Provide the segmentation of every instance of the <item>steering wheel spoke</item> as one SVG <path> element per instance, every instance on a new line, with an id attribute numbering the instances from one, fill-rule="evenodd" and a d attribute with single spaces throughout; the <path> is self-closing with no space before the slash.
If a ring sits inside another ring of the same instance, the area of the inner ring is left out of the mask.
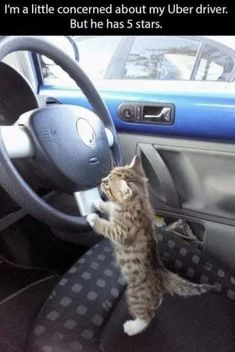
<path id="1" fill-rule="evenodd" d="M 77 204 L 79 209 L 82 216 L 85 216 L 92 212 L 94 212 L 93 204 L 94 200 L 99 199 L 101 199 L 98 187 L 96 187 L 91 189 L 77 192 L 74 193 L 75 200 Z"/>
<path id="2" fill-rule="evenodd" d="M 107 138 L 109 145 L 110 149 L 114 144 L 114 136 L 111 130 L 107 128 L 105 128 L 105 130 Z"/>
<path id="3" fill-rule="evenodd" d="M 23 158 L 30 157 L 34 156 L 34 146 L 32 141 L 25 127 L 21 126 L 14 125 L 12 126 L 2 126 L 0 127 L 0 131 L 4 144 L 5 147 L 8 154 L 9 158 L 13 159 L 14 158 Z"/>

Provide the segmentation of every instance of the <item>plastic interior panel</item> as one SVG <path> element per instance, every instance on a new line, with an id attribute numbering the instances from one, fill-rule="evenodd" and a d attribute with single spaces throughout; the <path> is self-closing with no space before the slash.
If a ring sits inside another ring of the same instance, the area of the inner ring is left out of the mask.
<path id="1" fill-rule="evenodd" d="M 235 154 L 222 152 L 214 152 L 206 150 L 189 150 L 182 148 L 174 148 L 174 150 L 166 150 L 162 149 L 159 151 L 171 174 L 174 175 L 174 180 L 178 194 L 181 200 L 182 208 L 185 209 L 205 214 L 213 215 L 221 217 L 235 219 L 235 184 L 234 180 L 235 170 Z"/>
<path id="2" fill-rule="evenodd" d="M 118 91 L 109 91 L 101 90 L 100 94 L 105 101 L 112 116 L 115 125 L 118 132 L 138 133 L 145 134 L 203 139 L 220 140 L 235 140 L 235 102 L 234 95 L 224 92 L 223 94 L 219 92 L 194 92 L 156 91 L 137 91 L 133 92 L 129 91 L 122 92 Z M 118 115 L 118 106 L 122 103 L 131 101 L 138 102 L 172 103 L 176 106 L 175 113 L 175 121 L 173 125 L 153 125 L 134 123 L 129 123 L 121 119 Z M 63 103 L 68 104 L 77 104 L 89 108 L 89 104 L 82 94 L 76 89 L 64 89 L 53 86 L 42 86 L 39 93 L 46 96 L 52 96 L 58 99 Z"/>
<path id="3" fill-rule="evenodd" d="M 163 138 L 139 135 L 132 135 L 131 140 L 129 134 L 120 134 L 119 136 L 122 147 L 125 151 L 126 158 L 125 162 L 129 162 L 136 150 L 137 146 L 141 143 L 149 144 L 157 148 L 169 171 L 173 178 L 181 203 L 182 209 L 171 208 L 165 203 L 164 194 L 157 176 L 158 170 L 154 169 L 143 155 L 143 164 L 150 182 L 150 187 L 152 199 L 156 212 L 172 220 L 183 218 L 189 222 L 196 236 L 204 242 L 204 251 L 218 258 L 228 269 L 235 270 L 234 258 L 235 254 L 235 233 L 234 229 L 235 223 L 235 184 L 234 180 L 235 164 L 235 144 L 228 144 L 191 140 Z"/>
<path id="4" fill-rule="evenodd" d="M 233 179 L 235 170 L 235 145 L 212 142 L 207 142 L 192 140 L 175 139 L 145 136 L 139 135 L 132 135 L 132 139 L 128 134 L 120 134 L 119 136 L 122 147 L 125 152 L 126 158 L 125 162 L 128 162 L 136 151 L 137 145 L 141 143 L 149 144 L 156 147 L 173 179 L 180 200 L 181 210 L 172 207 L 168 207 L 164 201 L 164 197 L 158 181 L 158 170 L 154 169 L 145 159 L 144 162 L 146 173 L 152 172 L 148 176 L 154 192 L 155 204 L 157 209 L 169 210 L 178 214 L 183 214 L 196 217 L 203 219 L 235 225 L 235 209 L 233 205 L 235 200 L 235 184 Z"/>
<path id="5" fill-rule="evenodd" d="M 159 171 L 158 164 L 153 162 L 156 157 L 157 153 L 159 153 L 169 173 L 174 181 L 174 185 L 180 200 L 181 208 L 184 210 L 211 215 L 217 217 L 235 219 L 235 184 L 233 175 L 235 174 L 235 153 L 230 153 L 215 151 L 209 151 L 205 149 L 194 150 L 181 147 L 175 147 L 173 148 L 160 146 L 156 144 L 152 146 L 148 160 L 144 159 L 143 162 L 149 181 L 150 185 L 154 190 L 155 200 L 161 202 L 157 205 L 166 208 L 166 204 L 171 208 L 179 208 L 168 202 L 162 203 L 162 188 L 158 199 L 158 190 L 156 186 L 155 178 L 161 179 L 163 170 Z M 166 177 L 164 177 L 162 184 L 166 183 L 165 187 L 171 189 L 172 187 L 171 183 L 167 183 Z M 152 170 L 151 175 L 148 174 L 149 164 L 150 163 Z M 141 151 L 143 145 L 149 146 L 148 144 L 137 144 Z"/>

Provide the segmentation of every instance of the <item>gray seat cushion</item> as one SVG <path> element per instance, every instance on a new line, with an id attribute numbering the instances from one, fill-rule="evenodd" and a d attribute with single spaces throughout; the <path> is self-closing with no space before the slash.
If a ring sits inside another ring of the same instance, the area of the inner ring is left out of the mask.
<path id="1" fill-rule="evenodd" d="M 90 352 L 102 350 L 101 343 L 101 336 L 119 301 L 124 290 L 124 284 L 114 259 L 110 242 L 105 240 L 96 245 L 85 254 L 69 271 L 61 280 L 52 293 L 42 309 L 29 339 L 29 352 L 66 352 L 83 351 Z M 158 234 L 160 254 L 167 267 L 192 281 L 216 283 L 220 295 L 229 299 L 234 308 L 235 293 L 235 278 L 221 266 L 213 260 L 203 257 L 203 253 L 193 244 L 185 241 L 168 232 L 162 232 Z M 183 314 L 181 319 L 187 319 Z M 184 320 L 183 325 L 189 323 Z M 122 312 L 124 319 L 126 314 Z M 119 336 L 121 337 L 119 325 Z M 123 352 L 130 352 L 123 349 Z M 174 297 L 172 303 L 174 307 Z"/>
<path id="2" fill-rule="evenodd" d="M 124 285 L 112 254 L 112 249 L 109 241 L 102 241 L 87 252 L 68 272 L 61 280 L 52 293 L 41 311 L 39 315 L 30 340 L 30 346 L 29 350 L 35 352 L 54 352 L 97 351 L 97 344 L 99 344 L 100 335 L 102 328 L 109 316 L 111 311 L 114 307 L 120 293 L 123 289 Z"/>

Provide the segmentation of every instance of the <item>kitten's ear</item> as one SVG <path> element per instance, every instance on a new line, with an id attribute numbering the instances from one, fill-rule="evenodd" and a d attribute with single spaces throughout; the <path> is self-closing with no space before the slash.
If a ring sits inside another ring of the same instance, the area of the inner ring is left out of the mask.
<path id="1" fill-rule="evenodd" d="M 130 188 L 125 180 L 120 180 L 120 190 L 124 199 L 127 199 L 132 196 L 132 192 L 131 188 Z"/>
<path id="2" fill-rule="evenodd" d="M 137 173 L 142 174 L 145 178 L 145 174 L 142 164 L 141 159 L 139 155 L 135 155 L 129 166 L 130 166 L 130 168 L 134 169 Z"/>

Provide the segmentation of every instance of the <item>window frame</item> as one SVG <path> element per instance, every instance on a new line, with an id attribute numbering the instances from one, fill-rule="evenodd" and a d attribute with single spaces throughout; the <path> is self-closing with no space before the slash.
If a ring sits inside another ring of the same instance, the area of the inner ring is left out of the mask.
<path id="1" fill-rule="evenodd" d="M 114 53 L 106 70 L 104 75 L 104 79 L 123 79 L 119 77 L 121 77 L 125 68 L 125 64 L 127 60 L 131 50 L 133 44 L 135 40 L 136 36 L 130 36 L 126 37 L 124 36 L 121 40 Z"/>
<path id="2" fill-rule="evenodd" d="M 201 47 L 198 53 L 197 59 L 195 63 L 195 68 L 192 72 L 192 80 L 190 77 L 190 80 L 198 82 L 217 82 L 219 81 L 211 80 L 197 80 L 195 79 L 201 60 L 205 46 L 208 45 L 219 50 L 223 52 L 228 56 L 230 56 L 233 60 L 234 65 L 232 70 L 229 75 L 228 79 L 223 82 L 231 82 L 235 80 L 235 50 L 232 49 L 221 43 L 217 42 L 216 43 L 213 39 L 202 37 L 197 36 L 193 38 L 200 40 L 201 42 Z"/>

